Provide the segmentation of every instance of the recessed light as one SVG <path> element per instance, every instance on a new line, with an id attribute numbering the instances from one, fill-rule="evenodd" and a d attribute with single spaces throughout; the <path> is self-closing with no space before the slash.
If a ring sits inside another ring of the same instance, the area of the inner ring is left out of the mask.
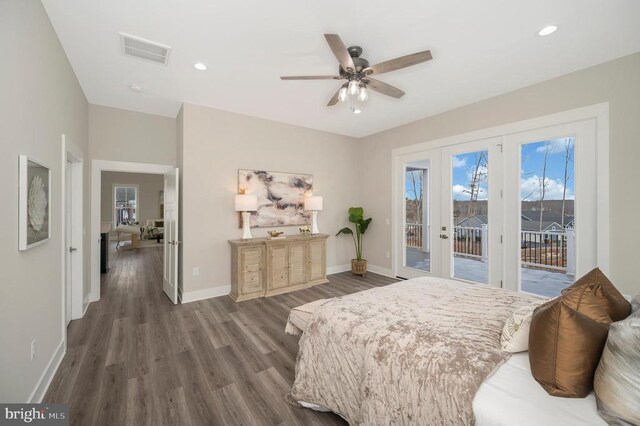
<path id="1" fill-rule="evenodd" d="M 541 29 L 538 33 L 538 35 L 542 36 L 546 36 L 551 34 L 555 32 L 558 28 L 556 25 L 550 25 Z"/>
<path id="2" fill-rule="evenodd" d="M 129 86 L 130 90 L 136 93 L 141 93 L 143 91 L 142 87 L 136 84 L 133 84 Z"/>
<path id="3" fill-rule="evenodd" d="M 193 65 L 193 66 L 196 70 L 203 71 L 207 70 L 207 66 L 204 63 L 198 62 L 194 64 Z"/>

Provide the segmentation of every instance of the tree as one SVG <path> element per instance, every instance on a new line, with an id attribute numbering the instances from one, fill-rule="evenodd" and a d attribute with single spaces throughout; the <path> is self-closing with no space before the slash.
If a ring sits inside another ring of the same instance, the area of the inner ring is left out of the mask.
<path id="1" fill-rule="evenodd" d="M 422 224 L 422 220 L 423 188 L 423 178 L 422 180 L 423 173 L 423 169 L 414 169 L 409 171 L 410 180 L 412 185 L 413 198 L 415 205 L 416 213 L 415 222 Z"/>
<path id="2" fill-rule="evenodd" d="M 539 198 L 540 206 L 539 227 L 539 231 L 542 232 L 543 228 L 544 203 L 546 188 L 549 182 L 548 182 L 546 177 L 548 156 L 552 145 L 548 142 L 545 146 L 544 154 L 544 158 L 542 171 L 542 175 L 539 179 L 539 183 L 540 199 Z"/>
<path id="3" fill-rule="evenodd" d="M 570 165 L 573 161 L 573 144 L 571 138 L 565 138 L 565 156 L 564 169 L 563 192 L 562 198 L 561 219 L 561 225 L 564 230 L 565 224 L 565 208 L 567 189 L 568 182 L 570 177 L 569 168 Z"/>
<path id="4" fill-rule="evenodd" d="M 467 218 L 476 214 L 476 203 L 481 189 L 481 185 L 487 178 L 487 168 L 488 164 L 486 151 L 475 153 L 475 160 L 472 166 L 468 188 L 464 189 L 463 192 L 468 193 L 470 196 L 467 213 Z"/>

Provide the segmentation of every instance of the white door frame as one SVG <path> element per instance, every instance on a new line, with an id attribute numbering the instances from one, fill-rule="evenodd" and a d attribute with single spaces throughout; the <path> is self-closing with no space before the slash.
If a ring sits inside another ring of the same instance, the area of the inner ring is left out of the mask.
<path id="1" fill-rule="evenodd" d="M 100 240 L 101 208 L 101 173 L 104 171 L 155 174 L 163 175 L 173 169 L 174 165 L 168 165 L 141 163 L 114 161 L 102 160 L 92 160 L 91 191 L 91 241 L 90 245 L 91 267 L 91 286 L 89 300 L 91 302 L 100 300 Z"/>
<path id="2" fill-rule="evenodd" d="M 609 189 L 609 102 L 598 104 L 516 122 L 466 133 L 394 149 L 391 156 L 392 186 L 391 208 L 392 214 L 392 268 L 394 275 L 397 275 L 396 249 L 400 236 L 397 231 L 398 221 L 403 219 L 396 213 L 396 204 L 398 197 L 396 185 L 397 173 L 397 157 L 408 154 L 484 139 L 495 137 L 502 137 L 509 134 L 522 132 L 584 120 L 594 119 L 596 124 L 597 165 L 598 173 L 597 185 L 598 195 L 597 215 L 598 219 L 596 239 L 598 243 L 597 263 L 605 274 L 609 274 L 610 222 Z"/>
<path id="3" fill-rule="evenodd" d="M 81 318 L 83 314 L 83 267 L 84 263 L 83 258 L 84 233 L 83 216 L 83 154 L 67 138 L 63 133 L 62 138 L 61 163 L 61 189 L 61 241 L 62 253 L 61 257 L 62 295 L 62 327 L 66 345 L 66 286 L 66 256 L 68 252 L 66 237 L 66 184 L 66 178 L 67 160 L 71 165 L 71 188 L 74 195 L 71 201 L 71 215 L 72 219 L 71 243 L 77 249 L 74 255 L 76 260 L 72 263 L 71 314 L 71 320 Z"/>
<path id="4" fill-rule="evenodd" d="M 392 269 L 394 277 L 413 278 L 420 276 L 440 276 L 442 260 L 441 261 L 440 239 L 441 205 L 439 200 L 432 202 L 431 196 L 441 197 L 441 153 L 435 149 L 395 156 L 392 168 L 393 172 L 392 183 L 393 187 L 392 194 L 393 203 L 392 214 L 392 233 L 393 237 L 392 258 Z M 422 162 L 429 161 L 427 185 L 423 185 L 423 198 L 426 202 L 427 209 L 422 213 L 428 215 L 429 225 L 428 234 L 430 267 L 429 271 L 405 267 L 405 261 L 406 251 L 405 240 L 404 223 L 406 214 L 405 189 L 406 166 L 410 163 Z"/>

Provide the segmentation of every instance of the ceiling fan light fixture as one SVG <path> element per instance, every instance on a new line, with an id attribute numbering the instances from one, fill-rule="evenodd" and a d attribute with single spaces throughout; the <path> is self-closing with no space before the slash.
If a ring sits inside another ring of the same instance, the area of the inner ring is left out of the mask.
<path id="1" fill-rule="evenodd" d="M 359 92 L 357 96 L 358 101 L 364 102 L 368 100 L 368 92 L 365 86 L 361 86 L 359 90 Z"/>
<path id="2" fill-rule="evenodd" d="M 539 31 L 538 34 L 540 36 L 546 36 L 551 34 L 555 32 L 558 28 L 556 25 L 548 25 L 550 26 L 546 26 Z"/>
<path id="3" fill-rule="evenodd" d="M 350 81 L 348 85 L 348 94 L 352 96 L 354 96 L 358 94 L 359 86 L 359 82 L 354 79 Z"/>
<path id="4" fill-rule="evenodd" d="M 345 102 L 347 98 L 347 88 L 345 87 L 343 87 L 339 90 L 338 99 L 341 102 Z"/>

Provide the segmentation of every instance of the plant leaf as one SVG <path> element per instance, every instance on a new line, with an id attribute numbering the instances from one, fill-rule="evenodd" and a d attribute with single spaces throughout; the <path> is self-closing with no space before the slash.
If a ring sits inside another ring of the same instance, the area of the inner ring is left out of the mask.
<path id="1" fill-rule="evenodd" d="M 349 221 L 352 223 L 358 223 L 358 221 L 362 220 L 364 216 L 364 211 L 362 207 L 352 207 L 348 209 L 349 215 Z"/>
<path id="2" fill-rule="evenodd" d="M 347 234 L 352 235 L 353 233 L 352 229 L 348 227 L 345 227 L 338 231 L 339 232 L 335 235 L 337 236 L 341 234 Z"/>
<path id="3" fill-rule="evenodd" d="M 368 218 L 368 219 L 360 221 L 359 225 L 358 223 L 360 233 L 363 234 L 365 233 L 368 227 L 372 220 L 372 218 Z"/>

